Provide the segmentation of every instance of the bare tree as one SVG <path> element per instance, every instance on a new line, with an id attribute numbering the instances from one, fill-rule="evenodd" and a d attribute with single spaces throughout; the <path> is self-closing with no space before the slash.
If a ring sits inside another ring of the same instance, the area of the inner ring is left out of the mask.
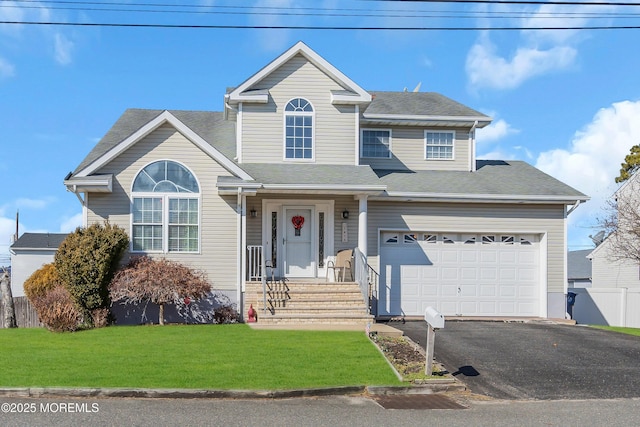
<path id="1" fill-rule="evenodd" d="M 608 203 L 606 210 L 606 216 L 600 220 L 600 225 L 608 236 L 607 238 L 609 245 L 608 258 L 618 261 L 625 260 L 629 260 L 640 263 L 640 184 L 637 178 L 628 182 L 625 186 L 621 187 L 615 195 Z"/>
<path id="2" fill-rule="evenodd" d="M 202 298 L 211 291 L 211 287 L 202 271 L 192 269 L 180 263 L 165 259 L 154 259 L 147 257 L 136 258 L 126 267 L 117 273 L 110 285 L 110 294 L 113 301 L 123 300 L 128 303 L 137 304 L 146 300 L 159 305 L 159 324 L 164 325 L 164 305 L 186 299 L 195 300 Z"/>
<path id="3" fill-rule="evenodd" d="M 3 268 L 2 272 L 0 276 L 0 291 L 2 295 L 4 310 L 4 323 L 6 328 L 16 328 L 17 326 L 12 294 L 10 283 L 11 283 L 10 277 L 7 270 Z"/>

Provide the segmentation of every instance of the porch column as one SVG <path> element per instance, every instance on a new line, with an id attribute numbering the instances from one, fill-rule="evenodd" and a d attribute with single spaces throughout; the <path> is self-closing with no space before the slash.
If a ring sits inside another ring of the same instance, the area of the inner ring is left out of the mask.
<path id="1" fill-rule="evenodd" d="M 366 258 L 367 254 L 367 201 L 368 195 L 360 195 L 355 198 L 359 200 L 358 233 L 358 248 Z"/>

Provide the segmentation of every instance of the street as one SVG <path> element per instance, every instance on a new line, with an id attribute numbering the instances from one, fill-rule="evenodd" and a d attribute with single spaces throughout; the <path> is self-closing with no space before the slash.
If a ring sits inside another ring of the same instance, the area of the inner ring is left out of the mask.
<path id="1" fill-rule="evenodd" d="M 640 399 L 626 399 L 575 401 L 507 401 L 459 398 L 469 409 L 447 410 L 385 410 L 368 397 L 333 397 L 272 400 L 132 399 L 30 399 L 0 398 L 3 410 L 0 414 L 0 424 L 15 426 L 99 426 L 116 425 L 139 426 L 302 426 L 445 426 L 449 427 L 464 426 L 600 426 L 604 425 L 629 426 L 640 424 Z M 31 413 L 5 413 L 4 409 L 35 408 Z"/>

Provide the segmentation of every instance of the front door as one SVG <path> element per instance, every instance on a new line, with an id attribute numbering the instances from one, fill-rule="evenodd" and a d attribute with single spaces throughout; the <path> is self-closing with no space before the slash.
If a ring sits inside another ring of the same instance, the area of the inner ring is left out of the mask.
<path id="1" fill-rule="evenodd" d="M 309 207 L 299 208 L 285 207 L 284 242 L 284 272 L 286 277 L 315 277 L 315 270 L 313 236 L 313 209 Z"/>

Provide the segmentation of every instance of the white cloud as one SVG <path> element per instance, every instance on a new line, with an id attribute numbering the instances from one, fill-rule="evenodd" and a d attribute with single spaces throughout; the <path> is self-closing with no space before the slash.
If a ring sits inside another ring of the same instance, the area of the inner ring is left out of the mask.
<path id="1" fill-rule="evenodd" d="M 16 200 L 13 204 L 19 209 L 23 208 L 30 209 L 43 209 L 53 201 L 53 198 L 37 199 L 21 198 Z"/>
<path id="2" fill-rule="evenodd" d="M 477 88 L 486 87 L 496 89 L 512 89 L 519 86 L 525 81 L 533 77 L 545 74 L 552 71 L 566 68 L 574 62 L 577 52 L 574 48 L 567 46 L 558 46 L 544 50 L 537 47 L 519 47 L 513 55 L 508 59 L 498 55 L 496 47 L 487 37 L 482 37 L 471 49 L 467 55 L 466 66 L 469 81 L 472 87 Z"/>
<path id="3" fill-rule="evenodd" d="M 60 228 L 60 233 L 67 233 L 72 232 L 78 227 L 83 226 L 83 217 L 82 213 L 78 213 L 78 214 L 66 219 L 61 223 Z"/>
<path id="4" fill-rule="evenodd" d="M 15 67 L 10 63 L 6 60 L 0 57 L 0 79 L 5 78 L 13 77 L 15 74 Z"/>
<path id="5" fill-rule="evenodd" d="M 75 44 L 64 35 L 60 33 L 56 33 L 54 36 L 54 56 L 57 62 L 61 65 L 68 65 L 72 60 L 71 55 L 74 48 Z"/>
<path id="6" fill-rule="evenodd" d="M 591 122 L 575 134 L 573 141 L 568 149 L 555 149 L 541 153 L 537 160 L 536 167 L 590 196 L 591 200 L 569 216 L 569 223 L 584 231 L 584 236 L 594 233 L 595 229 L 589 228 L 596 225 L 597 219 L 602 217 L 605 202 L 617 188 L 614 179 L 619 173 L 620 165 L 632 146 L 640 142 L 640 101 L 623 101 L 598 111 Z"/>
<path id="7" fill-rule="evenodd" d="M 508 123 L 504 119 L 500 119 L 494 121 L 489 125 L 483 128 L 476 130 L 476 139 L 478 144 L 481 145 L 499 140 L 509 135 L 518 133 L 520 130 L 515 129 Z"/>

